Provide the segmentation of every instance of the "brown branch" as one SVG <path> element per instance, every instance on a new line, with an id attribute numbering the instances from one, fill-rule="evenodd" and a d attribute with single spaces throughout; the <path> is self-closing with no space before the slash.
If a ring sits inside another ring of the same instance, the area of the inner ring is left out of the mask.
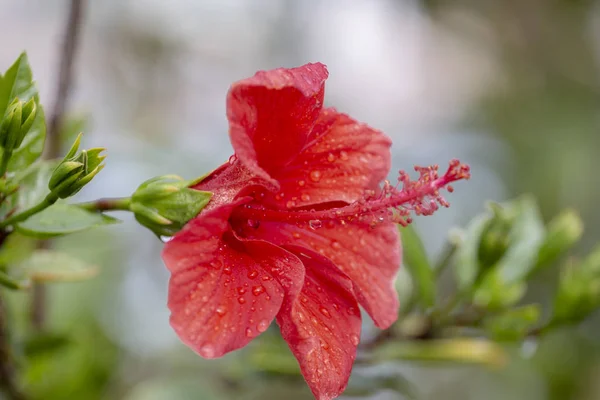
<path id="1" fill-rule="evenodd" d="M 64 118 L 68 97 L 72 84 L 75 57 L 80 40 L 80 35 L 85 5 L 85 0 L 71 0 L 59 61 L 59 72 L 53 108 L 49 120 L 46 136 L 46 143 L 43 156 L 47 159 L 60 158 L 62 144 L 60 134 Z M 44 286 L 36 283 L 33 288 L 31 311 L 31 320 L 34 327 L 39 330 L 43 329 L 46 306 L 46 291 Z M 45 240 L 39 243 L 39 248 L 48 248 L 51 244 Z"/>

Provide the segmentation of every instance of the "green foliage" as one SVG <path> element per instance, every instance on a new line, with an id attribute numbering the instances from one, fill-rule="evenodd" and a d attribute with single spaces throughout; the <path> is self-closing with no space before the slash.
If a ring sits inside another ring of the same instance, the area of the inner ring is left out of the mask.
<path id="1" fill-rule="evenodd" d="M 403 261 L 417 287 L 418 293 L 418 302 L 427 308 L 434 306 L 436 291 L 434 271 L 431 267 L 422 242 L 412 225 L 403 227 L 399 227 L 403 246 Z"/>
<path id="2" fill-rule="evenodd" d="M 119 220 L 104 214 L 94 213 L 73 205 L 58 203 L 34 215 L 23 222 L 16 225 L 16 230 L 23 235 L 38 238 L 48 238 L 80 232 L 92 228 L 119 223 Z"/>

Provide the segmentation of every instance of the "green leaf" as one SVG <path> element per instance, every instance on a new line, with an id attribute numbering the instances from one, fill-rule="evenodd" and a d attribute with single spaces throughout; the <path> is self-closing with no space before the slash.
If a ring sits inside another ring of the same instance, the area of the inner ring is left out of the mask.
<path id="1" fill-rule="evenodd" d="M 486 318 L 484 322 L 484 326 L 494 339 L 499 340 L 503 340 L 515 341 L 523 339 L 531 329 L 534 326 L 538 323 L 541 315 L 541 311 L 539 305 L 535 304 L 528 305 L 508 310 L 498 315 Z"/>
<path id="2" fill-rule="evenodd" d="M 51 250 L 38 249 L 25 261 L 20 266 L 32 281 L 51 282 L 67 282 L 85 280 L 93 277 L 97 275 L 98 271 L 97 267 L 91 265 L 67 254 Z"/>
<path id="3" fill-rule="evenodd" d="M 434 272 L 429 262 L 422 242 L 411 224 L 405 227 L 399 226 L 402 240 L 404 264 L 408 269 L 416 288 L 418 298 L 420 303 L 427 308 L 434 306 L 435 302 L 436 289 Z"/>
<path id="4" fill-rule="evenodd" d="M 506 282 L 497 270 L 491 270 L 486 274 L 477 287 L 473 295 L 473 303 L 479 307 L 492 311 L 502 310 L 517 303 L 522 298 L 526 291 L 527 287 L 526 283 L 521 281 L 511 282 Z"/>
<path id="5" fill-rule="evenodd" d="M 33 78 L 26 53 L 22 53 L 9 69 L 5 72 L 4 76 L 0 75 L 0 115 L 4 115 L 7 107 L 14 98 L 18 98 L 23 101 L 27 101 L 31 98 L 37 95 L 37 90 L 34 85 Z"/>
<path id="6" fill-rule="evenodd" d="M 54 352 L 58 350 L 61 350 L 72 342 L 67 335 L 52 333 L 40 333 L 29 337 L 23 342 L 23 350 L 26 356 L 30 357 L 34 357 Z"/>
<path id="7" fill-rule="evenodd" d="M 31 253 L 35 249 L 36 243 L 35 239 L 30 238 L 20 235 L 17 232 L 9 235 L 0 248 L 0 266 L 8 266 L 19 263 L 26 259 Z"/>
<path id="8" fill-rule="evenodd" d="M 538 208 L 535 199 L 530 196 L 523 196 L 512 203 L 509 207 L 515 207 L 515 221 L 509 233 L 509 246 L 503 257 L 502 257 L 494 268 L 499 274 L 502 280 L 507 283 L 512 283 L 517 282 L 525 278 L 535 267 L 537 261 L 539 249 L 543 241 L 545 234 L 545 228 Z"/>
<path id="9" fill-rule="evenodd" d="M 24 139 L 20 147 L 14 151 L 8 169 L 10 171 L 18 171 L 34 162 L 41 155 L 44 144 L 46 130 L 44 110 L 39 103 L 38 93 L 34 83 L 32 74 L 26 53 L 22 53 L 12 66 L 8 69 L 4 75 L 0 77 L 0 119 L 4 114 L 8 105 L 16 98 L 26 102 L 33 97 L 36 103 L 37 109 L 36 117 L 33 124 Z M 2 149 L 0 149 L 0 154 L 2 154 Z"/>
<path id="10" fill-rule="evenodd" d="M 59 203 L 49 207 L 39 213 L 32 216 L 23 222 L 18 224 L 15 228 L 23 235 L 41 238 L 47 238 L 74 233 L 100 226 L 113 224 L 121 222 L 117 219 L 103 214 L 90 212 L 73 205 L 63 204 Z"/>
<path id="11" fill-rule="evenodd" d="M 481 240 L 481 236 L 492 218 L 490 214 L 486 213 L 476 217 L 470 222 L 465 231 L 462 242 L 456 251 L 455 260 L 455 269 L 458 291 L 464 292 L 473 286 L 480 273 L 479 257 L 479 248 Z"/>

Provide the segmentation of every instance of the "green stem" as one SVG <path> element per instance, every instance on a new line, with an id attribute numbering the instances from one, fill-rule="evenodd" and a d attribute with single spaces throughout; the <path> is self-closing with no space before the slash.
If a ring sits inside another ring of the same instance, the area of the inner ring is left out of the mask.
<path id="1" fill-rule="evenodd" d="M 40 212 L 52 205 L 59 199 L 54 193 L 49 193 L 42 201 L 33 207 L 28 209 L 9 218 L 1 222 L 0 223 L 0 229 L 3 229 L 9 226 L 25 220 L 31 216 Z"/>
<path id="2" fill-rule="evenodd" d="M 7 171 L 9 161 L 12 156 L 12 152 L 11 151 L 7 151 L 5 150 L 2 155 L 0 162 L 0 177 L 4 177 Z"/>
<path id="3" fill-rule="evenodd" d="M 456 244 L 452 243 L 447 243 L 443 252 L 443 256 L 441 257 L 439 262 L 434 266 L 434 273 L 436 277 L 439 277 L 442 273 L 450 264 L 455 253 L 458 248 Z"/>
<path id="4" fill-rule="evenodd" d="M 99 212 L 108 211 L 115 211 L 119 210 L 124 211 L 130 211 L 131 197 L 123 197 L 121 198 L 105 198 L 83 203 L 76 204 L 76 206 L 89 211 Z"/>

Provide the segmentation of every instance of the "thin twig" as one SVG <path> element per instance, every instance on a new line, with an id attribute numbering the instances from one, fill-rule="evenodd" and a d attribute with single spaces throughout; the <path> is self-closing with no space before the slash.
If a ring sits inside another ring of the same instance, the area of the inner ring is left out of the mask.
<path id="1" fill-rule="evenodd" d="M 63 122 L 68 97 L 72 84 L 75 57 L 80 40 L 80 35 L 85 5 L 85 0 L 70 0 L 69 13 L 65 29 L 59 61 L 59 71 L 58 80 L 53 108 L 50 115 L 46 137 L 46 143 L 43 156 L 47 159 L 59 158 L 61 154 L 61 144 L 60 132 Z M 39 283 L 33 286 L 31 313 L 31 320 L 34 327 L 39 330 L 43 329 L 46 306 L 46 294 L 45 287 Z M 40 241 L 39 248 L 48 248 L 51 244 L 46 241 Z"/>

